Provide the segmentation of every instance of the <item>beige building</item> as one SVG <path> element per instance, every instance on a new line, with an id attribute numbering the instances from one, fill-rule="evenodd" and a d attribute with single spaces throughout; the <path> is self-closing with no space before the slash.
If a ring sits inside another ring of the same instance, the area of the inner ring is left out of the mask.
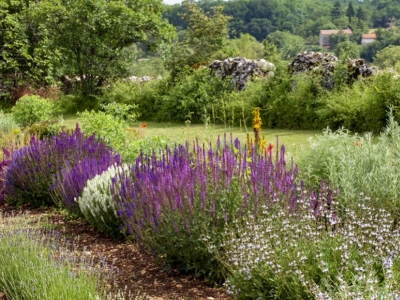
<path id="1" fill-rule="evenodd" d="M 337 35 L 339 34 L 352 35 L 352 30 L 350 29 L 336 30 L 320 30 L 319 39 L 319 43 L 320 47 L 329 48 L 330 48 L 330 42 L 329 38 L 331 34 Z"/>
<path id="2" fill-rule="evenodd" d="M 368 34 L 362 34 L 361 40 L 361 44 L 364 45 L 371 43 L 375 41 L 377 37 L 375 33 L 370 33 Z"/>

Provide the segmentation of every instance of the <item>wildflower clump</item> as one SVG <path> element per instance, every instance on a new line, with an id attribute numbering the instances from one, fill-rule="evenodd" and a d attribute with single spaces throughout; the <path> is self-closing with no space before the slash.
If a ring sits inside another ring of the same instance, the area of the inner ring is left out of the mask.
<path id="1" fill-rule="evenodd" d="M 298 208 L 296 214 L 289 214 L 283 210 L 272 210 L 266 206 L 262 208 L 265 218 L 247 218 L 245 225 L 236 223 L 226 229 L 224 246 L 227 254 L 222 258 L 227 264 L 230 274 L 225 286 L 238 299 L 377 299 L 384 295 L 381 299 L 397 299 L 400 295 L 397 282 L 400 278 L 400 229 L 398 224 L 394 225 L 395 216 L 385 210 L 374 208 L 370 199 L 361 197 L 360 202 L 356 209 L 346 209 L 341 218 L 325 205 L 324 218 L 315 218 L 315 214 L 309 209 L 308 199 L 311 195 L 306 193 L 302 199 L 298 201 Z M 336 202 L 330 204 L 336 206 Z"/>
<path id="2" fill-rule="evenodd" d="M 275 159 L 271 153 L 259 153 L 252 146 L 249 156 L 247 149 L 242 149 L 239 140 L 229 141 L 225 137 L 222 141 L 218 138 L 216 148 L 203 146 L 195 142 L 191 148 L 189 144 L 177 146 L 173 149 L 168 148 L 160 156 L 150 155 L 141 155 L 127 172 L 123 170 L 119 175 L 118 185 L 113 183 L 113 196 L 117 204 L 119 214 L 123 221 L 127 233 L 136 238 L 147 250 L 155 252 L 168 265 L 199 276 L 204 276 L 215 281 L 222 281 L 226 271 L 223 263 L 217 259 L 218 255 L 208 249 L 210 244 L 220 251 L 220 246 L 225 226 L 247 215 L 258 217 L 262 206 L 272 207 L 276 206 L 286 208 L 295 212 L 300 191 L 304 187 L 296 185 L 297 167 L 293 162 L 287 166 L 285 158 L 285 147 L 277 145 Z M 318 215 L 322 203 L 332 201 L 332 195 L 324 198 L 314 193 L 308 207 Z"/>
<path id="3" fill-rule="evenodd" d="M 68 169 L 72 169 L 86 158 L 91 158 L 98 161 L 112 150 L 94 135 L 88 137 L 82 134 L 78 126 L 76 128 L 70 136 L 65 131 L 48 139 L 42 140 L 33 137 L 28 145 L 18 150 L 14 153 L 6 174 L 6 182 L 5 197 L 7 202 L 20 204 L 29 203 L 35 206 L 54 204 L 53 196 L 55 191 L 54 186 L 55 180 L 60 180 L 63 170 Z"/>

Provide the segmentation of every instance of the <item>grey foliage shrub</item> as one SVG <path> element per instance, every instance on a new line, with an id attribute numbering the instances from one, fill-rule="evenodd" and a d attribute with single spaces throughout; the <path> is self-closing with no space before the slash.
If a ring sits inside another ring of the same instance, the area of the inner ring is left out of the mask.
<path id="1" fill-rule="evenodd" d="M 0 132 L 4 133 L 5 134 L 9 133 L 12 130 L 18 128 L 18 125 L 14 119 L 12 114 L 10 114 L 4 113 L 1 109 L 0 112 Z"/>
<path id="2" fill-rule="evenodd" d="M 398 211 L 400 206 L 400 175 L 398 171 L 400 167 L 400 126 L 394 119 L 393 112 L 389 112 L 389 118 L 387 126 L 381 134 L 375 138 L 369 133 L 361 135 L 351 134 L 348 130 L 342 129 L 335 131 L 328 129 L 324 130 L 322 135 L 310 139 L 309 145 L 311 149 L 300 152 L 297 161 L 299 165 L 300 177 L 307 179 L 315 184 L 320 178 L 329 179 L 332 185 L 339 188 L 339 203 L 346 206 L 356 205 L 360 194 L 370 197 L 376 207 L 386 208 L 391 211 Z"/>
<path id="3" fill-rule="evenodd" d="M 81 196 L 77 200 L 80 210 L 84 216 L 85 220 L 100 231 L 116 237 L 121 237 L 120 229 L 120 225 L 122 225 L 122 221 L 118 216 L 116 207 L 113 201 L 110 188 L 113 180 L 117 180 L 117 174 L 123 170 L 127 171 L 127 165 L 119 166 L 113 165 L 107 169 L 107 170 L 91 179 L 87 182 Z"/>

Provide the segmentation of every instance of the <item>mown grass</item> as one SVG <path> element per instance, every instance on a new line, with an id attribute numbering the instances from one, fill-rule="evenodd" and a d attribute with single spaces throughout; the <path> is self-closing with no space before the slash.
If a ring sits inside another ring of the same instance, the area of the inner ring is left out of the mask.
<path id="1" fill-rule="evenodd" d="M 197 139 L 202 143 L 216 142 L 218 136 L 228 135 L 232 134 L 233 138 L 237 138 L 244 142 L 249 134 L 253 137 L 253 132 L 251 126 L 233 127 L 228 126 L 211 124 L 206 126 L 205 124 L 194 124 L 188 125 L 181 123 L 157 122 L 149 122 L 143 121 L 130 124 L 132 128 L 138 128 L 143 138 L 155 136 L 159 136 L 167 138 L 177 143 L 183 144 L 187 141 L 191 142 Z M 267 129 L 263 128 L 261 132 L 261 136 L 265 136 L 267 143 L 275 144 L 277 136 L 279 139 L 279 143 L 284 145 L 288 148 L 290 152 L 296 152 L 300 146 L 308 147 L 308 138 L 321 133 L 321 130 L 299 130 L 277 129 Z M 76 115 L 63 115 L 64 125 L 68 128 L 74 128 L 78 120 Z M 146 127 L 141 127 L 144 123 Z"/>

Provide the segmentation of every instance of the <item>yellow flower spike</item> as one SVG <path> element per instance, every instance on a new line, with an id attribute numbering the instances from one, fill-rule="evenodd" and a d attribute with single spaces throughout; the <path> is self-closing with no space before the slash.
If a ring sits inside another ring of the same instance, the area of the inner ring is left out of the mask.
<path id="1" fill-rule="evenodd" d="M 20 132 L 20 130 L 18 129 L 14 129 L 13 132 L 14 135 L 18 135 Z"/>
<path id="2" fill-rule="evenodd" d="M 255 137 L 255 144 L 256 148 L 259 148 L 260 146 L 260 134 L 262 123 L 260 115 L 260 109 L 261 108 L 257 107 L 253 109 L 252 113 L 253 115 L 252 126 Z"/>

